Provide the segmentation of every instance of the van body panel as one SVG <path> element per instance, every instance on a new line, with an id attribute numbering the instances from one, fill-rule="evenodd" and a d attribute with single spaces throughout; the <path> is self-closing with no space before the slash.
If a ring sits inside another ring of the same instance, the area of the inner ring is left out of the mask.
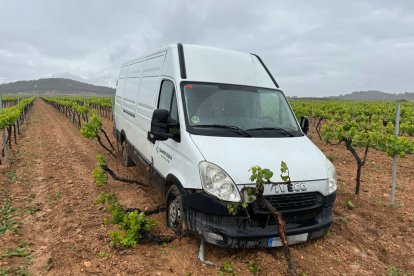
<path id="1" fill-rule="evenodd" d="M 125 81 L 123 92 L 123 104 L 122 106 L 125 112 L 126 109 L 130 114 L 134 114 L 135 116 L 136 103 L 140 78 L 126 78 Z"/>
<path id="2" fill-rule="evenodd" d="M 192 135 L 192 139 L 207 161 L 214 163 L 226 171 L 236 184 L 244 184 L 251 183 L 250 179 L 251 173 L 249 170 L 252 166 L 257 165 L 271 170 L 275 173 L 271 181 L 278 182 L 283 182 L 280 176 L 280 167 L 281 161 L 285 162 L 289 169 L 290 177 L 292 181 L 303 181 L 327 179 L 326 162 L 326 158 L 323 154 L 306 136 L 298 137 L 274 138 L 236 137 L 224 137 L 210 136 Z"/>
<path id="3" fill-rule="evenodd" d="M 123 90 L 125 83 L 125 78 L 120 78 L 117 82 L 116 91 L 114 111 L 114 113 L 116 113 L 120 114 L 121 110 L 122 112 L 123 98 Z M 116 119 L 117 119 L 116 115 L 115 118 Z M 115 124 L 116 126 L 116 121 Z"/>
<path id="4" fill-rule="evenodd" d="M 138 99 L 136 107 L 137 109 L 136 125 L 132 128 L 137 134 L 136 141 L 132 141 L 136 145 L 143 155 L 147 160 L 151 160 L 151 153 L 153 146 L 147 139 L 147 134 L 150 129 L 151 120 L 153 111 L 156 107 L 157 101 L 157 94 L 153 92 L 159 90 L 160 81 L 159 77 L 143 77 L 141 81 L 140 92 L 138 95 Z"/>
<path id="5" fill-rule="evenodd" d="M 166 54 L 165 59 L 164 65 L 162 71 L 162 76 L 167 76 L 179 81 L 180 77 L 180 70 L 178 62 L 178 54 L 177 47 L 177 45 L 170 46 Z"/>
<path id="6" fill-rule="evenodd" d="M 161 72 L 164 62 L 166 52 L 162 50 L 162 52 L 156 54 L 148 57 L 145 60 L 145 64 L 143 68 L 142 78 L 143 77 L 159 76 Z"/>
<path id="7" fill-rule="evenodd" d="M 170 174 L 175 176 L 184 185 L 186 189 L 201 189 L 200 176 L 198 166 L 199 162 L 203 160 L 202 156 L 191 140 L 189 133 L 181 133 L 181 140 L 179 143 L 171 139 L 164 141 L 156 141 L 153 151 L 153 156 L 154 166 L 165 179 Z"/>
<path id="8" fill-rule="evenodd" d="M 123 103 L 115 108 L 115 124 L 118 130 L 122 130 L 125 134 L 129 142 L 137 148 L 142 156 L 149 162 L 151 162 L 151 154 L 153 146 L 147 139 L 147 134 L 150 128 L 152 113 L 156 107 L 160 80 L 159 76 L 163 68 L 165 58 L 167 51 L 163 50 L 151 55 L 128 62 L 121 67 L 120 76 L 117 88 L 117 94 L 122 95 L 122 98 L 117 98 Z"/>

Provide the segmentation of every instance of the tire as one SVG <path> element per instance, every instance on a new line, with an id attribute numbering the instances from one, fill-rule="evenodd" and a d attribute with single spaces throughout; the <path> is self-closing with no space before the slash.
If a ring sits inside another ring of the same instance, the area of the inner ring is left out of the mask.
<path id="1" fill-rule="evenodd" d="M 177 186 L 173 184 L 169 189 L 167 193 L 166 218 L 167 226 L 173 229 L 176 235 L 180 236 L 183 234 L 185 227 L 185 215 L 182 202 L 182 196 Z"/>
<path id="2" fill-rule="evenodd" d="M 126 142 L 124 140 L 122 143 L 122 162 L 125 167 L 129 167 L 134 165 L 134 163 L 130 156 L 128 155 L 127 146 Z"/>

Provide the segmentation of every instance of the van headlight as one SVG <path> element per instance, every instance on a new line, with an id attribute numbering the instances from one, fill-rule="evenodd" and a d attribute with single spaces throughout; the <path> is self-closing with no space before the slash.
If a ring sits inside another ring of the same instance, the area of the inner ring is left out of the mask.
<path id="1" fill-rule="evenodd" d="M 215 196 L 221 200 L 235 202 L 240 202 L 241 200 L 240 194 L 237 187 L 233 181 L 226 172 L 216 165 L 212 163 L 205 161 L 199 162 L 199 167 L 202 185 L 203 189 L 207 192 Z"/>
<path id="2" fill-rule="evenodd" d="M 336 170 L 333 164 L 327 158 L 328 179 L 329 187 L 329 195 L 337 190 L 337 188 Z"/>

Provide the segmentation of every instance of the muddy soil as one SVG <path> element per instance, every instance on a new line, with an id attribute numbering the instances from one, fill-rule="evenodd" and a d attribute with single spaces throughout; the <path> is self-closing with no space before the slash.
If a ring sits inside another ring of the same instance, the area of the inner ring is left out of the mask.
<path id="1" fill-rule="evenodd" d="M 199 240 L 193 237 L 185 237 L 163 246 L 156 244 L 140 244 L 135 249 L 117 250 L 110 247 L 108 233 L 117 227 L 104 222 L 109 216 L 107 211 L 95 202 L 101 192 L 115 193 L 125 207 L 152 208 L 158 204 L 159 200 L 153 190 L 123 183 L 110 179 L 107 186 L 99 188 L 94 185 L 91 173 L 96 164 L 95 154 L 104 153 L 110 168 L 126 178 L 145 178 L 146 171 L 123 167 L 120 161 L 105 153 L 96 141 L 83 138 L 76 127 L 63 115 L 38 98 L 35 103 L 22 130 L 18 145 L 14 147 L 7 163 L 0 166 L 0 223 L 7 226 L 5 231 L 0 231 L 0 272 L 41 275 L 218 275 L 224 262 L 229 262 L 237 275 L 253 275 L 249 270 L 249 262 L 254 262 L 260 270 L 259 275 L 286 275 L 286 266 L 281 249 L 257 250 L 232 250 L 206 245 L 206 258 L 213 262 L 214 266 L 203 265 L 197 259 Z M 336 217 L 329 234 L 319 240 L 292 246 L 292 254 L 299 271 L 311 275 L 384 275 L 390 269 L 394 268 L 406 273 L 414 273 L 414 206 L 412 188 L 414 181 L 414 156 L 398 160 L 398 187 L 396 195 L 396 206 L 392 209 L 389 204 L 391 176 L 391 159 L 381 152 L 371 151 L 362 176 L 361 193 L 358 197 L 354 195 L 356 169 L 353 157 L 343 146 L 327 146 L 311 131 L 310 137 L 333 162 L 337 169 L 339 185 L 334 213 Z M 158 221 L 155 233 L 171 233 L 165 226 L 165 213 L 152 216 Z M 104 119 L 104 128 L 112 135 L 112 121 Z M 349 208 L 348 200 L 353 203 L 354 209 Z"/>

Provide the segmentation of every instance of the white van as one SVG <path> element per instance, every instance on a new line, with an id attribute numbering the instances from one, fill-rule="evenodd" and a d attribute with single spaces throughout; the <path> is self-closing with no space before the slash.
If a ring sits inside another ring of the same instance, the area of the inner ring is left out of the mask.
<path id="1" fill-rule="evenodd" d="M 283 182 L 279 175 L 281 161 L 287 162 L 292 183 L 279 185 L 272 189 L 270 184 L 266 186 L 265 196 L 285 216 L 287 233 L 291 244 L 320 237 L 328 231 L 333 219 L 332 209 L 336 194 L 336 169 L 320 150 L 306 137 L 309 121 L 304 117 L 299 125 L 283 93 L 267 68 L 257 55 L 229 50 L 193 45 L 175 44 L 122 64 L 117 84 L 114 114 L 116 140 L 122 145 L 124 166 L 134 165 L 149 167 L 149 180 L 165 199 L 167 224 L 177 232 L 188 231 L 199 236 L 207 242 L 224 247 L 242 248 L 251 247 L 273 247 L 279 245 L 277 228 L 273 219 L 266 210 L 254 202 L 248 205 L 249 218 L 243 209 L 235 216 L 229 214 L 227 205 L 232 202 L 241 202 L 244 188 L 255 185 L 250 180 L 250 168 L 255 165 L 275 171 L 272 181 Z"/>

